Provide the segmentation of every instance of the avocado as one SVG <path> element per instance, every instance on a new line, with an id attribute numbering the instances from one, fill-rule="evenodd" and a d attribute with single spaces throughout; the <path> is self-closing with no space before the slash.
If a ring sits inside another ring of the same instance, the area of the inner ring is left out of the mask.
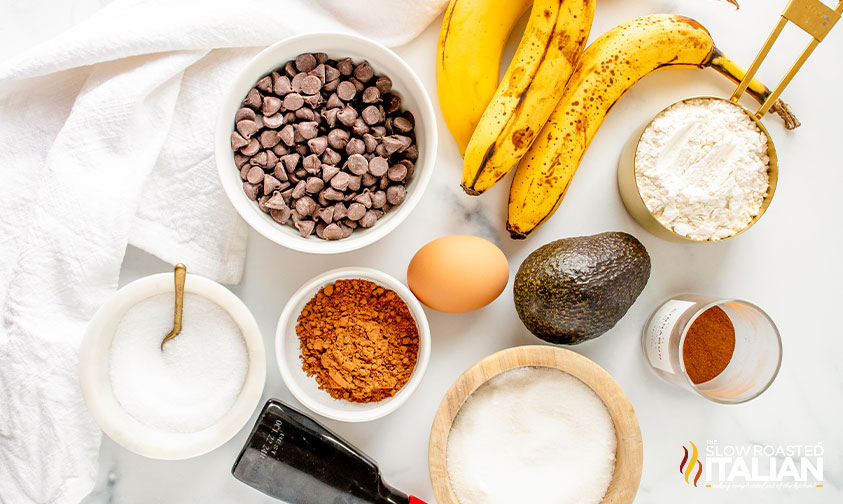
<path id="1" fill-rule="evenodd" d="M 519 267 L 514 284 L 514 299 L 517 312 L 523 323 L 536 336 L 553 344 L 578 344 L 601 335 L 613 327 L 625 314 L 644 288 L 649 278 L 651 266 L 649 255 L 644 246 L 634 237 L 624 232 L 607 232 L 602 234 L 561 239 L 547 244 L 532 252 Z"/>

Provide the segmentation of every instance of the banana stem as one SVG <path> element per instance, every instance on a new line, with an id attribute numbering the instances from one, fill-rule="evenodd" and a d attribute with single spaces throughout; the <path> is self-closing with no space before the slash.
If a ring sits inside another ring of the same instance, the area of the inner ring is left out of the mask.
<path id="1" fill-rule="evenodd" d="M 741 82 L 746 73 L 744 69 L 738 65 L 732 60 L 715 48 L 709 61 L 708 65 L 737 84 Z M 797 119 L 788 105 L 779 98 L 772 106 L 771 110 L 781 117 L 785 124 L 786 129 L 792 130 L 800 126 L 801 122 Z M 757 101 L 763 104 L 768 96 L 772 93 L 762 82 L 757 79 L 753 79 L 748 86 L 746 91 Z"/>

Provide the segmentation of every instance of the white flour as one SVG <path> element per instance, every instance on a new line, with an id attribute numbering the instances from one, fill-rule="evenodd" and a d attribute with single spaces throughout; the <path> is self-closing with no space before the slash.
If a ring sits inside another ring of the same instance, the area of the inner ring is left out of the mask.
<path id="1" fill-rule="evenodd" d="M 150 297 L 129 309 L 119 324 L 112 345 L 110 357 L 110 379 L 115 397 L 128 413 L 147 426 L 169 432 L 192 432 L 201 430 L 212 425 L 228 412 L 239 394 L 245 379 L 248 364 L 246 347 L 238 326 L 225 310 L 203 296 L 186 293 L 184 299 L 183 324 L 181 333 L 165 345 L 162 353 L 160 346 L 162 339 L 172 329 L 174 295 L 170 293 Z"/>
<path id="2" fill-rule="evenodd" d="M 528 367 L 507 371 L 490 380 L 471 395 L 461 408 L 449 434 L 447 449 L 447 465 L 452 485 L 461 504 L 503 504 L 526 503 L 557 504 L 595 504 L 600 502 L 613 476 L 617 440 L 612 420 L 601 399 L 586 385 L 578 379 L 564 372 L 550 368 Z"/>
<path id="3" fill-rule="evenodd" d="M 760 210 L 769 186 L 767 144 L 767 137 L 738 106 L 720 100 L 703 98 L 691 100 L 674 105 L 655 118 L 642 135 L 635 159 L 635 174 L 640 193 L 647 207 L 661 223 L 678 234 L 697 240 L 717 240 L 729 237 L 745 229 Z"/>

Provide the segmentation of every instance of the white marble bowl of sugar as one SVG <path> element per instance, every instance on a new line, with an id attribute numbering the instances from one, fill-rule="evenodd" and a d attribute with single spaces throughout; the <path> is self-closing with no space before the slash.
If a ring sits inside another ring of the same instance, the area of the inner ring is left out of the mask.
<path id="1" fill-rule="evenodd" d="M 160 350 L 160 342 L 172 327 L 174 291 L 172 272 L 140 278 L 118 290 L 96 313 L 86 329 L 80 352 L 80 384 L 84 400 L 95 421 L 110 438 L 132 452 L 155 459 L 176 460 L 194 457 L 211 451 L 228 441 L 245 425 L 259 404 L 266 378 L 265 350 L 261 334 L 253 315 L 238 297 L 221 285 L 206 278 L 190 274 L 186 276 L 183 325 L 181 334 L 166 344 L 164 352 Z"/>
<path id="2" fill-rule="evenodd" d="M 515 502 L 536 502 L 560 504 L 601 504 L 633 502 L 640 480 L 642 465 L 642 439 L 634 410 L 622 389 L 610 375 L 593 361 L 572 351 L 548 346 L 523 346 L 500 351 L 481 360 L 461 375 L 453 384 L 442 401 L 434 419 L 429 446 L 430 477 L 436 499 L 441 504 L 509 504 Z"/>

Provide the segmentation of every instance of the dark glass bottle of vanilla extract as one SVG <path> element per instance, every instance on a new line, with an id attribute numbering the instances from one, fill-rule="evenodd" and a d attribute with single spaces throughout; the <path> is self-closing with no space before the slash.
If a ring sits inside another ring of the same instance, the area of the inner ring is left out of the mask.
<path id="1" fill-rule="evenodd" d="M 272 398 L 264 407 L 232 470 L 232 474 L 239 480 L 266 494 L 289 504 L 423 504 L 421 500 L 408 496 L 383 482 L 378 466 L 366 455 L 307 416 Z"/>

